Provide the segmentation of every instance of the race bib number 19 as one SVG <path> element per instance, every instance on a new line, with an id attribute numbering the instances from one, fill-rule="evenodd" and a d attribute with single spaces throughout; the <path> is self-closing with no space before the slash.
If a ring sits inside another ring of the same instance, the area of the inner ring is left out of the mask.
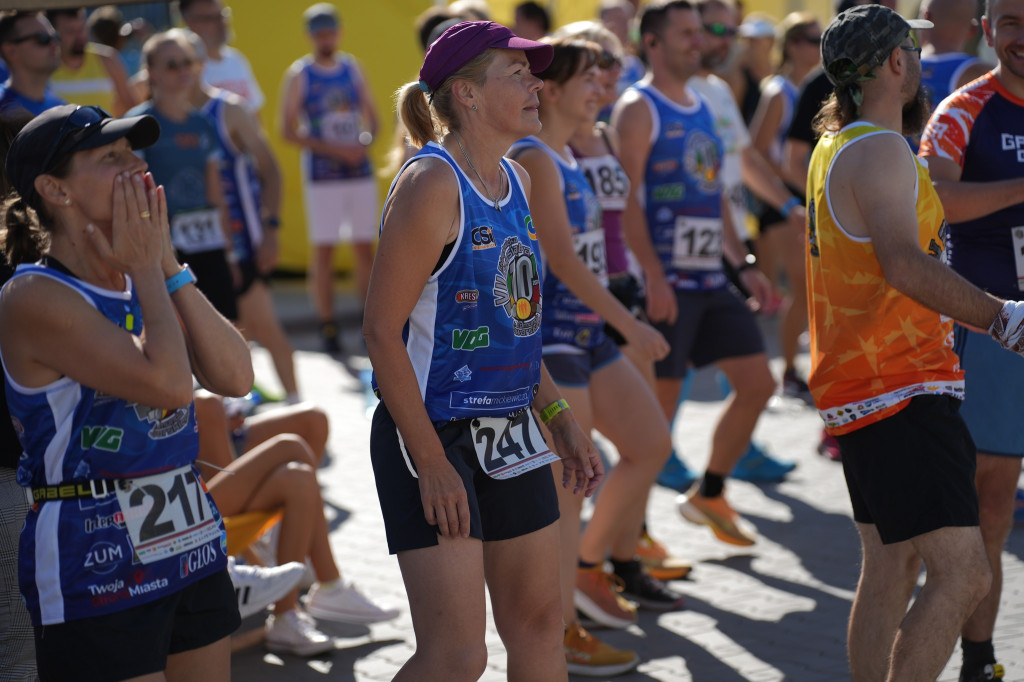
<path id="1" fill-rule="evenodd" d="M 608 287 L 608 280 L 604 233 L 601 229 L 577 233 L 573 235 L 574 248 L 579 258 L 601 282 L 604 287 Z"/>
<path id="2" fill-rule="evenodd" d="M 559 460 L 558 456 L 548 448 L 532 416 L 527 409 L 514 419 L 503 417 L 487 417 L 474 419 L 471 423 L 471 432 L 477 456 L 482 468 L 491 478 L 502 480 L 516 477 L 532 470 Z"/>
<path id="3" fill-rule="evenodd" d="M 164 473 L 142 478 L 128 480 L 118 485 L 116 493 L 123 517 L 137 557 L 144 565 L 182 553 L 221 537 L 221 529 L 211 511 L 203 484 L 190 465 Z"/>

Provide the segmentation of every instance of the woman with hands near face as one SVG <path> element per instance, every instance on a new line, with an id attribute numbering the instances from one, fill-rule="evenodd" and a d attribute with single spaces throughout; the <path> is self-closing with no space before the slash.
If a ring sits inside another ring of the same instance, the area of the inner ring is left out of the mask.
<path id="1" fill-rule="evenodd" d="M 13 191 L 5 204 L 2 248 L 17 270 L 0 295 L 0 341 L 9 406 L 23 449 L 17 481 L 31 488 L 35 504 L 27 517 L 19 554 L 21 589 L 35 628 L 40 679 L 133 679 L 164 672 L 166 679 L 229 679 L 229 635 L 238 625 L 237 607 L 226 567 L 221 519 L 193 467 L 198 447 L 192 396 L 193 373 L 210 390 L 241 396 L 251 387 L 252 373 L 244 340 L 194 287 L 194 276 L 176 262 L 169 238 L 166 197 L 133 151 L 154 143 L 160 128 L 152 117 L 113 119 L 99 108 L 69 105 L 49 110 L 30 122 L 13 141 L 6 168 Z"/>

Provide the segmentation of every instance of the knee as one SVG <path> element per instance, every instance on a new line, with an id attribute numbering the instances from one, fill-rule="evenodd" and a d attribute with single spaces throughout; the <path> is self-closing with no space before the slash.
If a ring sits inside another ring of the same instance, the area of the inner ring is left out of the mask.
<path id="1" fill-rule="evenodd" d="M 496 619 L 496 628 L 502 641 L 509 650 L 514 649 L 536 651 L 547 646 L 562 646 L 564 627 L 560 595 L 556 594 L 549 598 L 541 599 L 519 605 L 509 617 Z"/>
<path id="2" fill-rule="evenodd" d="M 311 471 L 316 462 L 316 459 L 309 445 L 304 438 L 296 434 L 290 433 L 286 433 L 274 437 L 273 442 L 275 447 L 279 448 L 284 452 L 286 457 L 290 462 L 303 465 L 307 465 Z"/>
<path id="3" fill-rule="evenodd" d="M 735 390 L 737 400 L 744 400 L 762 406 L 766 404 L 776 390 L 776 383 L 766 364 L 764 367 L 745 375 L 742 381 L 737 383 Z"/>
<path id="4" fill-rule="evenodd" d="M 214 428 L 210 424 L 222 423 L 226 423 L 227 419 L 222 397 L 205 391 L 199 391 L 194 394 L 193 402 L 197 421 L 199 423 L 207 428 Z"/>
<path id="5" fill-rule="evenodd" d="M 1007 496 L 985 494 L 979 491 L 979 517 L 981 531 L 987 545 L 994 541 L 1002 545 L 1013 526 L 1014 498 L 1014 492 Z"/>
<path id="6" fill-rule="evenodd" d="M 487 651 L 485 644 L 482 639 L 476 643 L 459 642 L 449 641 L 450 646 L 434 647 L 430 645 L 417 649 L 415 657 L 428 659 L 427 668 L 433 670 L 443 670 L 445 678 L 451 682 L 474 682 L 482 677 L 486 671 Z"/>

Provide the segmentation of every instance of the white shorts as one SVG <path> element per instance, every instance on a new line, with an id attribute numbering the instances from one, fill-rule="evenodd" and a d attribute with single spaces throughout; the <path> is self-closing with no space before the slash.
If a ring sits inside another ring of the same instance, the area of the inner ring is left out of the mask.
<path id="1" fill-rule="evenodd" d="M 309 239 L 314 246 L 336 245 L 341 242 L 373 242 L 377 237 L 380 217 L 377 182 L 373 177 L 348 180 L 336 180 L 317 182 L 306 182 L 304 187 L 305 205 Z"/>

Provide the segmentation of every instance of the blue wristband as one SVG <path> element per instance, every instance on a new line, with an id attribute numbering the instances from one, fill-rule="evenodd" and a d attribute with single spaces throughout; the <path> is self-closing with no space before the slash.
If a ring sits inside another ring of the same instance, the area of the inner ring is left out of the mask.
<path id="1" fill-rule="evenodd" d="M 796 207 L 802 204 L 801 200 L 794 196 L 785 202 L 779 210 L 779 212 L 784 218 L 788 218 L 792 210 Z"/>
<path id="2" fill-rule="evenodd" d="M 188 264 L 185 264 L 182 270 L 165 281 L 165 284 L 168 294 L 171 295 L 179 289 L 187 284 L 197 282 L 196 278 L 192 270 Z"/>

